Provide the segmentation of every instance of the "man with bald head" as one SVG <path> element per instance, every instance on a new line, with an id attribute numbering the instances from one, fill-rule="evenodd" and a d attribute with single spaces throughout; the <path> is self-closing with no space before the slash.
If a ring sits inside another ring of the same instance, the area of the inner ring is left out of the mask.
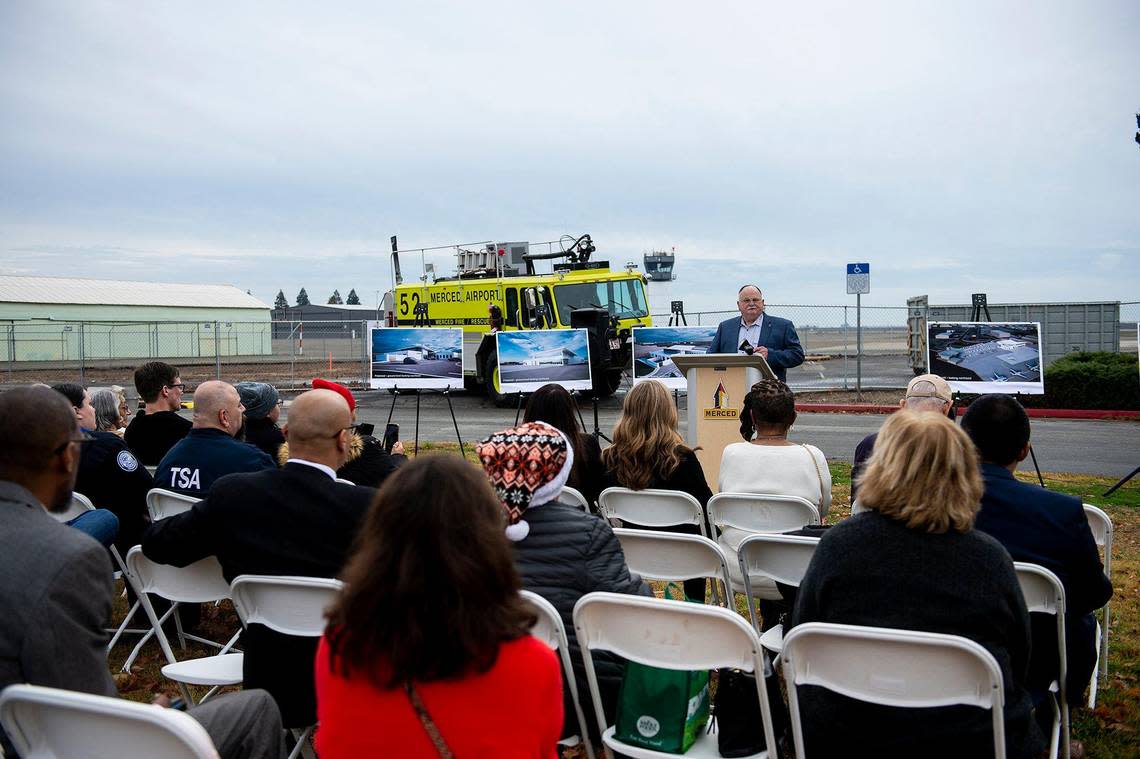
<path id="1" fill-rule="evenodd" d="M 228 581 L 241 574 L 293 575 L 336 578 L 346 559 L 356 533 L 376 490 L 337 482 L 335 473 L 347 456 L 352 417 L 346 400 L 336 392 L 320 389 L 301 394 L 292 402 L 283 431 L 289 446 L 290 457 L 281 469 L 229 475 L 217 480 L 204 499 L 187 512 L 157 522 L 150 527 L 142 543 L 144 553 L 154 561 L 182 567 L 211 555 L 217 556 Z M 288 637 L 258 625 L 250 625 L 243 635 L 245 687 L 265 687 L 277 700 L 287 727 L 303 727 L 316 722 L 312 671 L 317 639 Z"/>
<path id="2" fill-rule="evenodd" d="M 0 556 L 0 690 L 13 683 L 26 683 L 112 697 L 118 694 L 107 663 L 105 626 L 111 619 L 113 591 L 112 568 L 108 553 L 96 540 L 53 519 L 48 513 L 67 510 L 80 463 L 81 450 L 91 439 L 78 428 L 75 409 L 61 393 L 44 385 L 14 388 L 0 394 L 0 534 L 4 538 Z M 190 712 L 206 729 L 223 757 L 280 757 L 282 727 L 274 704 L 262 690 L 221 696 Z M 0 729 L 0 743 L 6 756 L 16 757 L 15 749 Z"/>
<path id="3" fill-rule="evenodd" d="M 193 426 L 189 433 L 164 456 L 155 473 L 155 486 L 161 488 L 197 497 L 204 496 L 216 480 L 228 474 L 258 471 L 275 468 L 275 463 L 267 454 L 254 446 L 234 439 L 242 424 L 243 407 L 237 389 L 228 383 L 220 381 L 208 381 L 199 385 L 194 394 L 194 411 Z"/>
<path id="4" fill-rule="evenodd" d="M 738 292 L 737 306 L 741 316 L 728 319 L 720 323 L 708 352 L 723 354 L 756 354 L 764 357 L 778 379 L 785 382 L 787 370 L 803 363 L 804 353 L 792 321 L 764 313 L 765 305 L 761 291 L 756 285 L 746 284 Z"/>

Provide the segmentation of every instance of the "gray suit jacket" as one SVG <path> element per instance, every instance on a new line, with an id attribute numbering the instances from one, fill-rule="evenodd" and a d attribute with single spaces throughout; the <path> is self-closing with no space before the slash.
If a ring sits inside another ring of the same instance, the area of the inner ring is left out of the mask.
<path id="1" fill-rule="evenodd" d="M 14 683 L 27 683 L 109 696 L 118 696 L 106 659 L 107 634 L 103 628 L 110 621 L 113 595 L 111 563 L 107 551 L 88 535 L 55 521 L 28 490 L 10 481 L 0 480 L 0 621 L 0 689 Z"/>

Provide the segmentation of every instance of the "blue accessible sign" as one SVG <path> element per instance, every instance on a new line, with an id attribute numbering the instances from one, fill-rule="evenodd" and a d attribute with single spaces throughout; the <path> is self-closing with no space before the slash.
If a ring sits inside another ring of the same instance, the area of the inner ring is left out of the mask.
<path id="1" fill-rule="evenodd" d="M 847 294 L 866 294 L 870 292 L 870 267 L 869 263 L 849 263 L 847 266 Z"/>

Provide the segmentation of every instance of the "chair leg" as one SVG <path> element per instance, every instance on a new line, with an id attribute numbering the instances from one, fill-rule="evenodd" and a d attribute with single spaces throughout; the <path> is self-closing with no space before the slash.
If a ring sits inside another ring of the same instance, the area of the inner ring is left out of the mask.
<path id="1" fill-rule="evenodd" d="M 1098 682 L 1103 664 L 1101 655 L 1102 631 L 1099 621 L 1096 626 L 1095 637 L 1097 656 L 1093 672 L 1088 685 L 1089 694 L 1087 704 L 1088 709 L 1094 709 L 1096 705 Z"/>
<path id="2" fill-rule="evenodd" d="M 129 673 L 130 667 L 141 651 L 144 646 L 154 634 L 153 628 L 143 635 L 130 654 L 122 666 L 120 672 Z M 172 605 L 158 620 L 159 625 L 164 624 L 166 620 L 174 610 L 175 605 Z"/>
<path id="3" fill-rule="evenodd" d="M 181 650 L 185 651 L 187 647 L 187 638 L 183 630 L 180 619 L 180 616 L 176 613 L 174 617 L 175 626 Z M 172 603 L 172 609 L 176 609 L 179 604 L 177 603 Z"/>
<path id="4" fill-rule="evenodd" d="M 309 740 L 315 726 L 310 726 L 302 730 L 292 729 L 291 732 L 297 741 L 287 759 L 294 759 L 303 754 L 308 759 L 315 759 L 315 754 L 311 748 Z"/>
<path id="5" fill-rule="evenodd" d="M 1103 629 L 1100 644 L 1100 657 L 1101 661 L 1100 672 L 1102 680 L 1106 682 L 1108 671 L 1108 641 L 1110 629 L 1110 604 L 1106 603 L 1103 612 Z"/>

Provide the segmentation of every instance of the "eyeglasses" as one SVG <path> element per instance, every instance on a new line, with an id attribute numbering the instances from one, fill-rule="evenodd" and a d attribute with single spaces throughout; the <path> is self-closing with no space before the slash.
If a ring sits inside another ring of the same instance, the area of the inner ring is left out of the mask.
<path id="1" fill-rule="evenodd" d="M 165 385 L 165 387 L 172 389 L 176 389 L 183 390 L 185 387 L 185 383 L 174 383 L 176 384 Z"/>
<path id="2" fill-rule="evenodd" d="M 52 455 L 55 456 L 60 454 L 70 445 L 74 443 L 82 447 L 94 441 L 93 437 L 82 432 L 78 437 L 69 439 L 60 445 L 52 451 Z"/>
<path id="3" fill-rule="evenodd" d="M 764 301 L 760 298 L 749 298 L 747 299 L 740 299 L 739 302 L 743 304 L 760 304 Z"/>
<path id="4" fill-rule="evenodd" d="M 346 432 L 352 432 L 355 428 L 354 424 L 349 426 L 342 428 L 338 430 L 333 434 L 328 437 L 332 438 L 337 438 L 341 433 Z"/>

